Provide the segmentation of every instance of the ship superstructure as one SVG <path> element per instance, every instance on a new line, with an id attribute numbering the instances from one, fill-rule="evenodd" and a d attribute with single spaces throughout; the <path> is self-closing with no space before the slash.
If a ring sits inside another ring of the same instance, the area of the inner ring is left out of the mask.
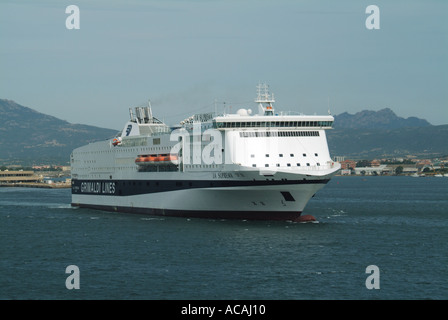
<path id="1" fill-rule="evenodd" d="M 72 178 L 72 205 L 105 210 L 175 216 L 283 220 L 296 220 L 311 197 L 328 182 L 341 166 L 331 160 L 328 148 L 325 131 L 331 128 L 334 120 L 331 115 L 317 116 L 278 114 L 273 107 L 274 97 L 269 93 L 267 85 L 258 85 L 257 112 L 242 108 L 234 114 L 217 115 L 213 113 L 198 114 L 185 119 L 178 126 L 170 127 L 152 115 L 151 105 L 130 109 L 130 119 L 117 137 L 106 141 L 97 142 L 75 149 L 71 156 Z"/>

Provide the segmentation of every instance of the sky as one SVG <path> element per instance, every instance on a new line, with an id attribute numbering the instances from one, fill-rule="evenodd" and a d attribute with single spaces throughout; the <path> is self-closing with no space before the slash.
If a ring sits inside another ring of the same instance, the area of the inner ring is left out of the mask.
<path id="1" fill-rule="evenodd" d="M 255 110 L 256 86 L 259 82 L 267 83 L 275 95 L 277 111 L 292 111 L 306 114 L 349 113 L 390 108 L 400 117 L 414 116 L 428 120 L 433 125 L 448 124 L 448 1 L 444 0 L 321 0 L 150 0 L 0 0 L 0 98 L 11 100 L 38 111 L 70 122 L 120 130 L 129 118 L 129 108 L 146 105 L 150 98 L 154 115 L 168 124 L 175 124 L 195 113 L 233 111 L 243 107 Z M 373 12 L 366 13 L 366 8 L 373 3 L 379 11 L 379 29 L 367 29 L 366 24 Z M 79 7 L 79 29 L 67 29 L 66 20 L 74 21 L 66 9 L 70 4 Z"/>

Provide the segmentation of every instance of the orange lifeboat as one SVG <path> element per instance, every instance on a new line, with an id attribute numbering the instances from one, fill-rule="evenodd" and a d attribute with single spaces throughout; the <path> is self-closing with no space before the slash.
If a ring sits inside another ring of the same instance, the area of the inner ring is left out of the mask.
<path id="1" fill-rule="evenodd" d="M 135 163 L 141 165 L 146 165 L 151 164 L 155 161 L 154 160 L 151 155 L 140 155 L 136 158 Z"/>
<path id="2" fill-rule="evenodd" d="M 178 157 L 177 155 L 167 154 L 161 154 L 157 156 L 155 161 L 159 164 L 168 164 L 172 163 L 173 164 L 177 164 L 178 162 Z"/>
<path id="3" fill-rule="evenodd" d="M 159 155 L 155 157 L 155 161 L 160 163 L 161 162 L 165 161 L 165 159 L 166 155 L 160 154 L 162 155 Z"/>
<path id="4" fill-rule="evenodd" d="M 178 164 L 178 157 L 177 155 L 165 154 L 162 154 L 158 155 L 140 155 L 136 158 L 135 163 L 139 165 L 151 165 L 166 164 L 170 164 L 170 163 L 174 164 Z"/>
<path id="5" fill-rule="evenodd" d="M 139 155 L 136 159 L 135 162 L 137 164 L 142 164 L 143 161 L 144 163 L 144 158 L 145 160 L 144 156 Z"/>
<path id="6" fill-rule="evenodd" d="M 112 141 L 112 145 L 115 146 L 119 145 L 120 143 L 121 145 L 121 138 L 114 138 Z"/>
<path id="7" fill-rule="evenodd" d="M 144 158 L 145 161 L 145 165 L 152 165 L 156 164 L 157 158 L 157 156 L 155 155 L 149 155 Z"/>

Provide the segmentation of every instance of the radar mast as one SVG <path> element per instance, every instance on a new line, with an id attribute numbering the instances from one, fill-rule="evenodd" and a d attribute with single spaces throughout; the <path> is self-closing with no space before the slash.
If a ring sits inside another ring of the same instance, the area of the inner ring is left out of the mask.
<path id="1" fill-rule="evenodd" d="M 274 109 L 272 103 L 275 102 L 274 95 L 269 93 L 269 86 L 265 83 L 261 83 L 257 85 L 257 97 L 255 100 L 256 103 L 258 103 L 259 115 L 265 115 L 267 116 L 274 115 Z"/>

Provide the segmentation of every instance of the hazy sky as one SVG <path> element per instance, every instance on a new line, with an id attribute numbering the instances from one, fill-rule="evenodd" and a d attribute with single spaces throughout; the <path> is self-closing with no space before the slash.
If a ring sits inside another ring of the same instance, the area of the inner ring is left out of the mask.
<path id="1" fill-rule="evenodd" d="M 277 0 L 181 0 L 146 1 L 142 0 L 69 0 L 0 0 L 0 98 L 9 99 L 39 111 L 71 122 L 120 129 L 128 119 L 128 107 L 143 105 L 151 98 L 154 114 L 169 124 L 174 124 L 194 113 L 213 111 L 216 98 L 218 111 L 223 111 L 224 103 L 234 111 L 241 106 L 255 108 L 256 84 L 261 81 L 268 83 L 275 94 L 277 110 L 302 112 L 309 114 L 327 114 L 329 100 L 332 114 L 355 113 L 365 109 L 378 110 L 389 107 L 402 117 L 417 116 L 437 125 L 448 123 L 448 0 L 404 1 L 353 0 L 349 1 Z M 380 10 L 380 30 L 366 29 L 366 6 L 376 4 Z M 80 30 L 66 28 L 66 6 L 77 5 L 80 11 Z"/>

